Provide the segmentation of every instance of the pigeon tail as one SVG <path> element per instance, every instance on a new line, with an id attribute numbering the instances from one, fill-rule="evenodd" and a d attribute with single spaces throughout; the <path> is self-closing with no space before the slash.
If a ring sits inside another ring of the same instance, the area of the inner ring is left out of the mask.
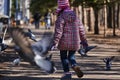
<path id="1" fill-rule="evenodd" d="M 34 59 L 37 65 L 42 69 L 49 73 L 54 73 L 56 71 L 55 67 L 51 67 L 54 66 L 53 63 L 45 59 L 39 55 L 36 55 Z"/>

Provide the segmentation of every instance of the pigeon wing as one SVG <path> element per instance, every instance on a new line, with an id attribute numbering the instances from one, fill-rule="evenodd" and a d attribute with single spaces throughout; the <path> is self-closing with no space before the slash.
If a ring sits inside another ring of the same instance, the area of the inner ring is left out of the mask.
<path id="1" fill-rule="evenodd" d="M 49 49 L 50 50 L 52 43 L 52 42 L 51 38 L 47 37 L 44 37 L 44 38 L 33 44 L 32 43 L 32 48 L 35 54 L 37 55 L 44 56 L 46 57 L 48 54 Z M 37 53 L 38 54 L 36 54 L 36 53 Z"/>
<path id="2" fill-rule="evenodd" d="M 30 60 L 30 63 L 32 61 L 33 63 L 34 57 L 33 59 L 34 54 L 31 48 L 31 44 L 27 37 L 26 38 L 23 30 L 23 29 L 16 27 L 14 28 L 13 26 L 11 29 L 10 27 L 10 32 L 11 36 L 13 39 L 13 40 L 17 46 L 19 46 L 22 51 L 23 53 L 24 51 L 24 58 L 26 58 Z"/>

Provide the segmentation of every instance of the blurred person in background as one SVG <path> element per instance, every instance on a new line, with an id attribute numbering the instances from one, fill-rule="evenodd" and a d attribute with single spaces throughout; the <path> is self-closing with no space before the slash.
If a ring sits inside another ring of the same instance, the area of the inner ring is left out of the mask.
<path id="1" fill-rule="evenodd" d="M 45 25 L 46 29 L 50 29 L 51 25 L 51 17 L 49 9 L 45 14 L 44 18 L 45 16 Z"/>
<path id="2" fill-rule="evenodd" d="M 36 12 L 33 17 L 34 19 L 35 29 L 39 29 L 40 28 L 40 24 L 39 26 L 41 15 L 37 12 Z"/>

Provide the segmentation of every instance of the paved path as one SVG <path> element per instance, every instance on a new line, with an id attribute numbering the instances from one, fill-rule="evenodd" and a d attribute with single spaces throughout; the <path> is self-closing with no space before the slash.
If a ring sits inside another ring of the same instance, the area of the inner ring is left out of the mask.
<path id="1" fill-rule="evenodd" d="M 73 72 L 73 79 L 71 80 L 120 80 L 120 58 L 119 60 L 115 59 L 112 63 L 112 70 L 108 71 L 105 70 L 105 63 L 103 62 L 103 58 L 110 56 L 120 57 L 120 52 L 117 52 L 117 49 L 114 47 L 110 45 L 97 44 L 99 43 L 92 41 L 89 37 L 88 39 L 89 45 L 94 46 L 92 45 L 97 45 L 97 47 L 89 52 L 88 53 L 88 57 L 81 57 L 76 51 L 76 58 L 78 63 L 81 67 L 81 69 L 84 73 L 84 77 L 82 79 L 78 79 L 73 70 L 71 68 L 71 72 Z M 48 74 L 43 71 L 44 70 L 39 69 L 34 66 L 32 66 L 28 63 L 23 61 L 21 62 L 20 66 L 15 66 L 11 68 L 11 61 L 9 61 L 1 63 L 0 70 L 1 75 L 5 76 L 4 77 L 0 76 L 0 80 L 32 80 L 59 80 L 63 73 L 59 56 L 59 51 L 50 51 L 50 53 L 54 54 L 52 59 L 55 63 L 55 65 L 57 68 L 58 69 L 56 73 L 54 74 Z M 43 26 L 41 29 L 42 30 L 36 30 L 32 27 L 29 28 L 31 28 L 33 32 L 37 33 L 41 33 L 45 31 Z M 12 52 L 14 51 L 9 52 L 9 54 L 15 55 L 17 55 Z M 37 37 L 41 37 L 39 36 L 41 35 L 37 34 L 36 33 Z M 48 31 L 47 29 L 46 31 Z M 51 31 L 53 31 L 52 29 Z"/>

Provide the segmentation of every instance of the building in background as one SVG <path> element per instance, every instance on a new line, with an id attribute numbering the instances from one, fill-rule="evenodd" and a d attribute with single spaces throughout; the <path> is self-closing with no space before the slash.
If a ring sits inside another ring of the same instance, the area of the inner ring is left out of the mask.
<path id="1" fill-rule="evenodd" d="M 16 21 L 25 20 L 29 20 L 30 18 L 30 9 L 29 11 L 30 4 L 30 0 L 15 0 L 16 5 L 15 3 L 16 7 L 15 18 Z M 10 19 L 11 15 L 11 12 L 12 0 L 0 0 L 0 15 L 4 16 L 3 15 L 5 16 L 3 17 L 7 17 L 7 15 Z"/>
<path id="2" fill-rule="evenodd" d="M 4 14 L 4 0 L 0 0 L 0 15 Z"/>
<path id="3" fill-rule="evenodd" d="M 29 11 L 30 4 L 30 0 L 20 0 L 20 10 L 21 10 L 23 14 L 23 18 L 25 18 L 26 17 L 29 21 L 30 17 L 30 9 Z"/>
<path id="4" fill-rule="evenodd" d="M 11 16 L 11 9 L 10 11 L 11 7 L 11 1 L 13 0 L 0 0 L 0 21 L 5 24 L 8 24 L 9 19 Z"/>
<path id="5" fill-rule="evenodd" d="M 0 15 L 4 15 L 11 16 L 10 13 L 11 1 L 13 0 L 0 0 Z"/>
<path id="6" fill-rule="evenodd" d="M 16 12 L 15 17 L 16 15 L 16 21 L 18 21 L 18 23 L 21 22 L 25 21 L 26 24 L 26 20 L 28 22 L 30 18 L 30 12 L 29 8 L 30 0 L 16 0 Z"/>

